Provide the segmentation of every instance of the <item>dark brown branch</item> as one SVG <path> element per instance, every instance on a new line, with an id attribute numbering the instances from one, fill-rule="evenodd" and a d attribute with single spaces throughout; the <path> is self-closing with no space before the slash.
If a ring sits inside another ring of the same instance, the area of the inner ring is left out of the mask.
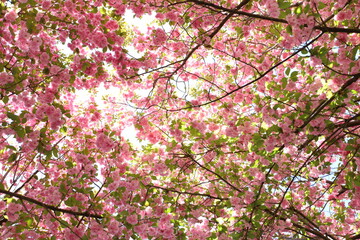
<path id="1" fill-rule="evenodd" d="M 334 131 L 336 128 L 336 131 L 338 131 L 343 128 L 343 129 L 358 126 L 360 126 L 360 120 L 356 120 L 352 121 L 354 119 L 360 116 L 360 114 L 356 114 L 356 115 L 350 118 L 345 120 L 345 122 L 341 123 L 333 123 L 327 127 L 326 128 L 326 129 Z M 310 137 L 305 141 L 305 142 L 298 147 L 299 152 L 300 151 L 304 148 L 311 142 L 316 138 L 319 137 L 315 135 Z M 296 133 L 298 131 L 297 129 Z"/>
<path id="2" fill-rule="evenodd" d="M 245 12 L 243 11 L 235 10 L 224 7 L 208 2 L 197 0 L 190 0 L 186 2 L 191 2 L 210 9 L 214 11 L 214 10 L 226 12 L 230 13 L 234 13 L 236 15 L 245 16 L 253 18 L 275 22 L 289 24 L 287 23 L 289 22 L 284 19 L 276 18 L 257 14 Z M 332 27 L 320 26 L 316 26 L 312 29 L 323 31 L 321 32 L 330 32 L 334 33 L 338 32 L 349 33 L 360 33 L 360 29 L 356 28 L 344 28 Z"/>
<path id="3" fill-rule="evenodd" d="M 36 170 L 19 188 L 16 189 L 14 193 L 16 193 L 20 191 L 25 185 L 31 181 L 31 179 L 33 179 L 35 175 L 40 171 Z"/>
<path id="4" fill-rule="evenodd" d="M 342 128 L 346 128 L 358 126 L 360 125 L 360 120 L 356 120 L 354 121 L 350 121 L 340 125 L 338 127 Z"/>
<path id="5" fill-rule="evenodd" d="M 353 240 L 360 239 L 360 233 L 358 234 L 357 234 L 349 238 Z"/>
<path id="6" fill-rule="evenodd" d="M 343 85 L 332 97 L 326 100 L 325 100 L 315 108 L 308 118 L 296 131 L 296 133 L 297 133 L 311 122 L 321 111 L 333 101 L 336 97 L 337 96 L 343 93 L 344 90 L 357 81 L 360 77 L 360 73 L 359 73 L 357 74 L 356 74 Z"/>
<path id="7" fill-rule="evenodd" d="M 183 194 L 195 196 L 200 196 L 209 198 L 213 199 L 222 200 L 228 200 L 228 198 L 223 198 L 214 196 L 207 194 L 197 193 L 184 191 L 180 191 L 172 188 L 167 188 L 159 186 L 151 185 L 145 185 L 150 188 L 154 188 L 161 189 L 165 191 L 174 192 L 179 194 Z"/>
<path id="8" fill-rule="evenodd" d="M 208 37 L 211 39 L 216 35 L 230 18 L 234 15 L 236 11 L 248 3 L 251 0 L 244 0 L 234 9 L 228 9 L 229 14 L 224 18 L 216 28 Z M 177 67 L 173 73 L 168 76 L 169 79 L 186 64 L 187 60 L 191 57 L 194 52 L 204 44 L 206 40 L 204 38 L 203 43 L 196 45 L 185 57 L 182 61 L 182 63 Z"/>
<path id="9" fill-rule="evenodd" d="M 275 211 L 275 215 L 280 210 L 281 204 L 284 201 L 286 194 L 289 190 L 291 186 L 304 167 L 315 157 L 319 156 L 325 152 L 333 143 L 342 138 L 347 134 L 339 136 L 341 137 L 335 138 L 339 135 L 336 130 L 336 132 L 334 132 L 323 141 L 306 159 L 297 170 L 289 183 L 286 188 L 282 195 L 282 197 Z M 323 147 L 326 146 L 327 144 L 327 148 L 324 149 Z M 329 141 L 332 141 L 330 144 Z"/>
<path id="10" fill-rule="evenodd" d="M 216 10 L 226 12 L 232 12 L 237 15 L 241 15 L 259 19 L 268 20 L 275 22 L 285 23 L 289 23 L 286 20 L 282 19 L 265 16 L 251 13 L 246 12 L 238 10 L 235 10 L 224 7 L 208 2 L 197 0 L 190 0 L 186 2 L 191 2 L 204 7 L 208 8 L 212 10 Z"/>
<path id="11" fill-rule="evenodd" d="M 297 223 L 293 222 L 292 223 L 293 225 L 299 229 L 301 229 L 318 237 L 325 240 L 330 240 L 320 232 L 314 229 L 310 229 L 303 226 Z M 265 208 L 265 210 L 264 211 L 268 213 L 274 217 L 275 217 L 281 220 L 286 221 L 286 218 L 278 215 L 277 213 L 272 211 L 269 209 Z"/>
<path id="12" fill-rule="evenodd" d="M 264 77 L 269 73 L 299 53 L 304 49 L 319 39 L 323 34 L 324 33 L 321 33 L 312 40 L 307 43 L 307 44 L 300 48 L 289 56 L 283 60 L 277 63 L 271 67 L 261 75 L 253 80 L 245 84 L 238 87 L 231 91 L 230 91 L 223 95 L 217 98 L 207 102 L 201 104 L 189 106 L 177 109 L 167 109 L 167 111 L 172 112 L 189 109 L 197 107 L 201 107 L 218 101 L 223 99 L 244 88 L 260 80 Z"/>
<path id="13" fill-rule="evenodd" d="M 56 217 L 53 213 L 49 212 L 49 213 L 53 218 L 54 219 L 62 225 L 66 227 L 67 228 L 81 240 L 84 239 L 80 236 L 79 235 L 79 234 L 74 231 L 71 226 L 70 226 L 64 221 L 60 221 L 57 216 Z"/>
<path id="14" fill-rule="evenodd" d="M 185 153 L 184 156 L 189 158 L 196 164 L 201 168 L 215 175 L 221 180 L 224 182 L 230 187 L 239 192 L 244 192 L 232 184 L 223 177 L 217 173 L 201 164 L 190 154 L 189 153 Z"/>
<path id="15" fill-rule="evenodd" d="M 320 229 L 318 225 L 316 224 L 310 219 L 300 211 L 294 208 L 295 207 L 290 207 L 291 212 L 292 211 L 303 219 L 305 220 L 311 225 L 317 229 Z"/>
<path id="16" fill-rule="evenodd" d="M 234 9 L 229 9 L 229 13 L 222 21 L 212 34 L 211 33 L 210 38 L 213 38 L 220 30 L 225 24 L 236 12 L 237 11 L 249 2 L 251 1 L 249 0 L 244 0 Z"/>
<path id="17" fill-rule="evenodd" d="M 22 200 L 35 204 L 44 208 L 47 209 L 64 213 L 70 214 L 76 216 L 82 216 L 96 218 L 104 218 L 100 215 L 94 214 L 92 214 L 88 212 L 78 212 L 66 209 L 59 208 L 51 205 L 49 205 L 39 201 L 20 194 L 11 192 L 3 189 L 0 189 L 0 193 L 2 193 L 8 195 L 12 197 L 15 197 Z"/>
<path id="18" fill-rule="evenodd" d="M 254 203 L 256 203 L 260 197 L 262 189 L 264 185 L 266 180 L 268 179 L 268 177 L 275 165 L 275 163 L 273 163 L 266 174 L 265 179 L 261 184 L 258 191 L 254 201 Z M 250 214 L 249 220 L 249 224 L 253 225 L 253 217 L 255 210 L 255 209 L 257 206 L 258 205 L 254 205 Z M 246 228 L 246 232 L 245 236 L 247 237 L 248 235 L 249 227 Z"/>
<path id="19" fill-rule="evenodd" d="M 315 25 L 314 29 L 319 30 L 323 32 L 340 33 L 340 32 L 345 33 L 360 33 L 360 29 L 356 28 L 344 28 L 332 27 L 316 26 Z"/>

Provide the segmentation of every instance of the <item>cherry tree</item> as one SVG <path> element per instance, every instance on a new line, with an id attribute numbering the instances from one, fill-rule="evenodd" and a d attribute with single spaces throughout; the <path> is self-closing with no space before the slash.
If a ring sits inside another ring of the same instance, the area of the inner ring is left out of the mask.
<path id="1" fill-rule="evenodd" d="M 360 239 L 360 115 L 359 110 L 360 92 L 360 2 L 355 0 L 276 0 L 215 1 L 211 0 L 135 0 L 131 1 L 109 0 L 25 0 L 11 1 L 1 0 L 0 5 L 0 120 L 0 233 L 1 239 L 296 239 Z M 139 21 L 150 14 L 154 18 L 145 31 L 131 26 L 124 16 L 128 11 Z"/>

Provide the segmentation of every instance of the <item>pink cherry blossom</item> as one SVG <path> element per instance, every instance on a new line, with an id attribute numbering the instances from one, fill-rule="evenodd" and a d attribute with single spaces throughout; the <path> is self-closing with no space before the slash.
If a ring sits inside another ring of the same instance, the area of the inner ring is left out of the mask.
<path id="1" fill-rule="evenodd" d="M 13 10 L 5 14 L 5 17 L 4 17 L 6 21 L 10 22 L 14 22 L 18 16 L 17 17 L 17 13 Z"/>
<path id="2" fill-rule="evenodd" d="M 99 133 L 96 140 L 96 146 L 101 150 L 105 152 L 109 152 L 115 145 L 113 141 L 107 136 L 103 133 Z"/>
<path id="3" fill-rule="evenodd" d="M 166 35 L 165 31 L 159 28 L 157 30 L 156 28 L 153 38 L 153 43 L 158 46 L 163 44 L 166 40 L 167 39 L 167 35 Z"/>
<path id="4" fill-rule="evenodd" d="M 133 214 L 131 215 L 130 215 L 126 217 L 126 221 L 131 224 L 134 225 L 138 223 L 138 219 L 137 215 Z"/>
<path id="5" fill-rule="evenodd" d="M 0 85 L 4 85 L 10 83 L 14 81 L 14 77 L 11 75 L 5 72 L 1 72 L 0 75 Z"/>
<path id="6" fill-rule="evenodd" d="M 305 238 L 314 239 L 357 239 L 360 227 L 358 217 L 360 213 L 359 160 L 360 126 L 358 112 L 360 84 L 359 37 L 359 5 L 357 1 L 298 0 L 220 1 L 91 0 L 85 1 L 22 0 L 3 2 L 0 29 L 0 196 L 0 239 L 260 239 Z"/>

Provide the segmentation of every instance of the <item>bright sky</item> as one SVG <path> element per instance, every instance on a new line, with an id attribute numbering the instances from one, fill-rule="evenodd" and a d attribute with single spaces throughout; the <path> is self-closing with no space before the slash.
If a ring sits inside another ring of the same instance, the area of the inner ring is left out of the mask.
<path id="1" fill-rule="evenodd" d="M 134 18 L 134 14 L 131 10 L 127 10 L 124 15 L 125 21 L 131 29 L 136 28 L 143 33 L 147 32 L 148 25 L 155 20 L 155 14 L 150 15 L 146 14 L 141 19 L 137 18 Z M 98 93 L 95 98 L 98 107 L 104 106 L 103 98 L 107 95 L 116 97 L 122 95 L 118 88 L 112 88 L 106 89 L 102 84 L 98 89 Z M 82 105 L 82 103 L 88 102 L 92 95 L 89 91 L 85 90 L 80 90 L 75 94 L 77 95 L 76 102 L 77 105 Z M 132 142 L 132 143 L 139 144 L 138 140 L 135 138 L 135 134 L 136 130 L 133 126 L 127 128 L 123 131 L 122 136 Z M 62 52 L 66 54 L 70 54 L 71 50 L 65 45 L 58 46 Z M 130 55 L 137 57 L 139 54 L 135 50 L 135 49 L 130 46 L 126 48 L 128 49 Z M 119 102 L 123 102 L 122 98 Z"/>

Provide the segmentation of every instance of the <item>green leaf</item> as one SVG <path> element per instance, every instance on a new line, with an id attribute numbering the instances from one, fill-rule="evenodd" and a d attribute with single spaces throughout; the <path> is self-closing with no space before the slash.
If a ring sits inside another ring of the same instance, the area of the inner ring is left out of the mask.
<path id="1" fill-rule="evenodd" d="M 188 129 L 190 133 L 190 135 L 194 137 L 199 136 L 201 136 L 201 133 L 198 131 L 199 130 L 193 127 L 191 125 Z"/>
<path id="2" fill-rule="evenodd" d="M 29 218 L 25 220 L 28 227 L 30 227 L 34 221 L 33 220 L 32 218 Z"/>
<path id="3" fill-rule="evenodd" d="M 58 158 L 59 157 L 58 152 L 58 150 L 55 146 L 52 150 L 52 153 L 54 157 Z"/>
<path id="4" fill-rule="evenodd" d="M 2 100 L 6 105 L 8 103 L 9 99 L 9 97 L 8 96 L 4 96 L 2 99 Z"/>
<path id="5" fill-rule="evenodd" d="M 82 71 L 86 71 L 87 68 L 91 66 L 92 65 L 88 62 L 84 62 L 82 66 Z"/>
<path id="6" fill-rule="evenodd" d="M 350 189 L 353 189 L 353 186 L 355 174 L 352 172 L 348 172 L 348 173 L 345 177 L 346 183 L 346 187 Z"/>
<path id="7" fill-rule="evenodd" d="M 218 232 L 225 233 L 223 232 L 227 232 L 227 230 L 228 230 L 226 226 L 222 225 L 218 225 Z"/>
<path id="8" fill-rule="evenodd" d="M 299 6 L 295 9 L 295 13 L 298 15 L 300 15 L 303 11 L 301 6 Z"/>
<path id="9" fill-rule="evenodd" d="M 292 27 L 289 25 L 287 25 L 285 29 L 288 34 L 292 35 Z"/>
<path id="10" fill-rule="evenodd" d="M 72 161 L 66 161 L 65 163 L 66 165 L 69 169 L 72 168 L 73 168 L 74 164 Z"/>
<path id="11" fill-rule="evenodd" d="M 280 9 L 285 9 L 290 7 L 291 6 L 291 2 L 286 2 L 282 0 L 278 0 L 278 4 Z"/>
<path id="12" fill-rule="evenodd" d="M 302 50 L 301 53 L 303 55 L 308 55 L 309 53 L 309 52 L 306 48 Z"/>
<path id="13" fill-rule="evenodd" d="M 98 9 L 100 10 L 100 13 L 104 15 L 105 13 L 106 15 L 106 10 L 107 9 L 103 8 Z"/>
<path id="14" fill-rule="evenodd" d="M 73 197 L 70 197 L 64 202 L 67 206 L 72 207 L 78 204 L 80 202 Z"/>
<path id="15" fill-rule="evenodd" d="M 360 187 L 360 175 L 357 175 L 354 179 L 354 184 L 355 186 Z"/>
<path id="16" fill-rule="evenodd" d="M 286 78 L 283 78 L 281 81 L 282 85 L 281 83 L 282 88 L 286 88 L 288 82 Z"/>
<path id="17" fill-rule="evenodd" d="M 260 103 L 261 99 L 258 95 L 255 95 L 255 98 L 253 99 L 253 103 L 258 104 Z M 211 136 L 211 135 L 210 134 L 210 136 Z"/>
<path id="18" fill-rule="evenodd" d="M 291 68 L 287 67 L 285 71 L 285 73 L 288 77 L 291 71 Z"/>
<path id="19" fill-rule="evenodd" d="M 247 239 L 254 239 L 256 236 L 257 235 L 253 232 L 255 231 L 249 231 L 247 235 Z"/>
<path id="20" fill-rule="evenodd" d="M 11 163 L 14 162 L 17 158 L 17 153 L 12 153 L 14 154 L 11 154 L 8 160 L 10 164 Z"/>
<path id="21" fill-rule="evenodd" d="M 140 202 L 141 198 L 139 194 L 138 194 L 133 198 L 133 202 Z"/>
<path id="22" fill-rule="evenodd" d="M 43 73 L 47 75 L 50 73 L 50 69 L 46 67 L 46 68 L 43 69 Z"/>
<path id="23" fill-rule="evenodd" d="M 12 129 L 14 129 L 16 133 L 20 138 L 24 138 L 26 134 L 26 132 L 24 128 L 20 126 L 16 126 Z"/>
<path id="24" fill-rule="evenodd" d="M 8 145 L 7 144 L 6 148 L 16 151 L 18 150 L 13 146 L 9 145 Z"/>
<path id="25" fill-rule="evenodd" d="M 272 126 L 268 128 L 267 133 L 270 134 L 274 132 L 282 133 L 280 132 L 282 132 L 282 128 L 277 125 L 272 125 Z"/>
<path id="26" fill-rule="evenodd" d="M 351 145 L 348 145 L 345 147 L 345 151 L 351 151 L 355 150 L 355 147 Z"/>
<path id="27" fill-rule="evenodd" d="M 31 34 L 34 33 L 36 29 L 36 25 L 34 23 L 32 18 L 31 18 L 27 20 L 26 23 L 27 28 L 29 33 Z"/>
<path id="28" fill-rule="evenodd" d="M 66 194 L 67 192 L 66 185 L 63 183 L 60 184 L 59 192 L 63 194 Z"/>
<path id="29" fill-rule="evenodd" d="M 20 122 L 20 120 L 19 116 L 16 115 L 10 112 L 7 112 L 7 117 L 8 117 L 14 121 L 15 122 Z"/>
<path id="30" fill-rule="evenodd" d="M 304 13 L 308 13 L 310 9 L 310 4 L 307 4 L 304 9 L 304 11 L 303 9 Z"/>
<path id="31" fill-rule="evenodd" d="M 63 134 L 66 134 L 67 130 L 66 126 L 64 126 L 60 128 L 60 132 Z"/>
<path id="32" fill-rule="evenodd" d="M 290 76 L 290 77 L 292 80 L 297 79 L 297 76 L 299 72 L 297 71 L 293 71 Z"/>
<path id="33" fill-rule="evenodd" d="M 320 10 L 326 7 L 327 5 L 324 3 L 320 1 L 319 3 L 318 1 L 317 8 Z"/>

